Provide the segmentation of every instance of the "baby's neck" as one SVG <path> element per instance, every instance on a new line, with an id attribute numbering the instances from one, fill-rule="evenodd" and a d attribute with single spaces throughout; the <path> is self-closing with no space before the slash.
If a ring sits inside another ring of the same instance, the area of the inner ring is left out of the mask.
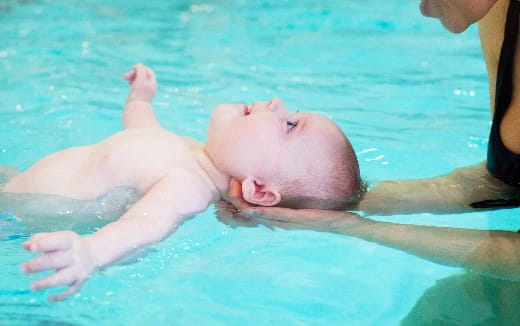
<path id="1" fill-rule="evenodd" d="M 223 198 L 227 198 L 227 193 L 229 188 L 230 176 L 225 174 L 217 168 L 206 151 L 203 143 L 191 138 L 187 137 L 183 137 L 188 144 L 192 148 L 194 156 L 197 161 L 199 165 L 204 171 L 210 182 L 212 186 L 212 191 L 214 194 L 215 202 Z"/>

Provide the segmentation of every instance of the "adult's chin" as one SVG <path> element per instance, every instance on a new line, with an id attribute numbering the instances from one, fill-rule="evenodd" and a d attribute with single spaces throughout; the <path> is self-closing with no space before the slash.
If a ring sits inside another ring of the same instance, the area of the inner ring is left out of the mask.
<path id="1" fill-rule="evenodd" d="M 456 18 L 456 19 L 450 17 L 442 19 L 441 17 L 441 22 L 444 28 L 451 32 L 451 33 L 458 34 L 463 32 L 467 30 L 468 28 L 472 23 L 461 17 Z"/>
<path id="2" fill-rule="evenodd" d="M 467 17 L 457 8 L 452 5 L 445 3 L 441 4 L 435 0 L 422 0 L 420 4 L 419 8 L 423 16 L 430 18 L 434 18 L 439 20 L 445 29 L 451 32 L 456 34 L 464 32 L 474 21 L 469 21 Z"/>
<path id="3" fill-rule="evenodd" d="M 436 18 L 438 17 L 433 16 L 432 11 L 431 2 L 428 0 L 422 0 L 419 6 L 420 11 L 423 16 L 432 18 Z"/>

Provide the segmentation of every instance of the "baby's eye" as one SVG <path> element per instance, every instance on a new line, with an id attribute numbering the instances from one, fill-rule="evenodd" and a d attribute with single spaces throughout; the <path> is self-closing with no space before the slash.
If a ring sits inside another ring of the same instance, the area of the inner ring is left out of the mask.
<path id="1" fill-rule="evenodd" d="M 288 132 L 289 131 L 290 131 L 295 127 L 296 127 L 298 123 L 297 121 L 293 122 L 291 121 L 287 121 Z"/>

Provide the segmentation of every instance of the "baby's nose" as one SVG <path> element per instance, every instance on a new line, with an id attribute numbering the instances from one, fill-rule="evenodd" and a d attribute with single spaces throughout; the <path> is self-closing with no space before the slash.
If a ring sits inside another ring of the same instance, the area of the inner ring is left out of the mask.
<path id="1" fill-rule="evenodd" d="M 286 111 L 287 109 L 281 99 L 277 98 L 273 98 L 272 100 L 267 103 L 267 108 L 272 111 Z"/>

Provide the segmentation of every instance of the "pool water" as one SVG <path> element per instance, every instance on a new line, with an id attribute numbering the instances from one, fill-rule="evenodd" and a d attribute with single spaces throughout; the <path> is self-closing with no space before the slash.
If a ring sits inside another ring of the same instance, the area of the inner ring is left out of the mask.
<path id="1" fill-rule="evenodd" d="M 227 102 L 249 103 L 281 96 L 289 108 L 320 112 L 335 120 L 348 135 L 358 153 L 363 177 L 368 181 L 430 177 L 484 160 L 490 121 L 487 77 L 475 26 L 462 35 L 447 34 L 436 21 L 421 17 L 416 1 L 356 1 L 330 0 L 320 1 L 240 0 L 203 2 L 189 1 L 148 1 L 0 0 L 0 164 L 26 168 L 43 155 L 67 147 L 97 142 L 121 129 L 121 113 L 128 86 L 120 76 L 138 61 L 155 69 L 160 87 L 154 103 L 158 118 L 166 129 L 204 141 L 209 114 L 216 104 Z M 137 263 L 114 267 L 94 275 L 78 295 L 59 303 L 47 303 L 46 296 L 54 290 L 31 294 L 28 285 L 33 278 L 21 274 L 18 266 L 32 256 L 21 249 L 21 243 L 31 235 L 22 223 L 5 214 L 0 219 L 0 325 L 140 325 L 144 324 L 201 325 L 361 325 L 436 324 L 515 323 L 513 317 L 518 305 L 481 296 L 483 292 L 499 294 L 501 289 L 519 289 L 517 284 L 469 274 L 458 268 L 441 266 L 401 252 L 354 238 L 308 231 L 272 231 L 266 228 L 231 228 L 216 220 L 214 207 L 183 225 L 178 232 L 157 246 Z M 453 215 L 423 214 L 374 218 L 394 222 L 486 229 L 518 230 L 518 209 Z"/>

